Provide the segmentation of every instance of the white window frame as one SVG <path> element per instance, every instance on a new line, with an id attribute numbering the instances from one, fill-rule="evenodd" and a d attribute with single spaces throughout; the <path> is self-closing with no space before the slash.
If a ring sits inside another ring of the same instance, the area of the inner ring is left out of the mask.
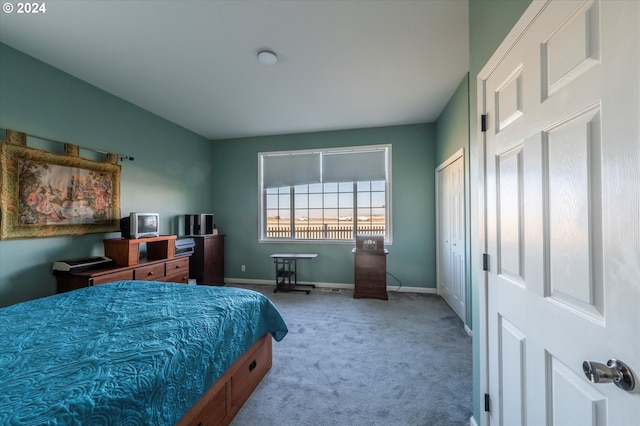
<path id="1" fill-rule="evenodd" d="M 300 243 L 307 243 L 324 244 L 328 243 L 337 244 L 353 244 L 356 238 L 348 240 L 342 239 L 304 239 L 282 238 L 266 238 L 266 207 L 264 181 L 263 158 L 270 156 L 297 155 L 319 154 L 322 155 L 326 154 L 355 153 L 359 152 L 384 151 L 385 157 L 385 244 L 390 246 L 393 242 L 392 219 L 392 144 L 381 144 L 379 145 L 370 145 L 317 149 L 262 152 L 258 152 L 258 241 L 261 243 L 289 243 L 293 242 Z M 294 205 L 291 209 L 292 216 L 294 216 Z M 354 215 L 358 213 L 354 211 Z"/>

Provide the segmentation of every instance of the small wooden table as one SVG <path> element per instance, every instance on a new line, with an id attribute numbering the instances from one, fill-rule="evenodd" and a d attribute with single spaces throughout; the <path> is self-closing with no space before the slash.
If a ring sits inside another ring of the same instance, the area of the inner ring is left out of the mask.
<path id="1" fill-rule="evenodd" d="M 309 294 L 311 290 L 305 289 L 298 289 L 295 287 L 306 287 L 315 288 L 315 285 L 309 284 L 297 284 L 297 260 L 312 259 L 317 257 L 318 253 L 276 253 L 269 256 L 274 259 L 275 267 L 275 272 L 276 286 L 273 293 L 278 293 L 278 290 L 287 292 L 292 291 L 302 291 Z"/>

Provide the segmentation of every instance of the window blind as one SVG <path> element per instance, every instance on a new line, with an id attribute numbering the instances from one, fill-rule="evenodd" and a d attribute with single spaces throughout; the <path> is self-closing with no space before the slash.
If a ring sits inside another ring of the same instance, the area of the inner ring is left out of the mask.
<path id="1" fill-rule="evenodd" d="M 262 160 L 263 188 L 271 188 L 318 183 L 322 182 L 326 183 L 364 181 L 381 181 L 386 180 L 386 159 L 387 149 L 370 149 L 361 151 L 356 150 L 344 151 L 314 152 L 266 154 L 261 156 Z"/>
<path id="2" fill-rule="evenodd" d="M 285 186 L 292 186 L 304 184 L 321 183 L 321 153 L 299 153 L 301 154 L 267 155 L 262 157 L 263 185 L 264 188 L 275 188 Z"/>
<path id="3" fill-rule="evenodd" d="M 370 151 L 335 153 L 325 153 L 322 157 L 322 182 L 328 182 L 374 181 L 386 179 L 385 150 Z"/>

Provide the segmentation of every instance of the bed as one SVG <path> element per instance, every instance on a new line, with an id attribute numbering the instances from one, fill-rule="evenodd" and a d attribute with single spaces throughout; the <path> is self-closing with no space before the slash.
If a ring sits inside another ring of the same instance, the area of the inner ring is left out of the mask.
<path id="1" fill-rule="evenodd" d="M 271 366 L 271 340 L 281 341 L 287 333 L 287 327 L 275 306 L 263 295 L 246 289 L 140 281 L 122 281 L 81 289 L 14 305 L 0 310 L 0 424 L 65 424 L 148 424 L 161 425 L 186 424 L 228 424 Z"/>

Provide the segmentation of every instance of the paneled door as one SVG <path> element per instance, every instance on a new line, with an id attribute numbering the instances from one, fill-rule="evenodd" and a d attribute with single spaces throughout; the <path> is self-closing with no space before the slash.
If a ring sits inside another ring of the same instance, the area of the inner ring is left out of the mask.
<path id="1" fill-rule="evenodd" d="M 589 378 L 595 362 L 606 364 L 609 359 L 622 360 L 636 376 L 640 373 L 640 1 L 599 1 L 554 0 L 543 4 L 534 1 L 535 14 L 525 13 L 532 20 L 516 25 L 517 34 L 508 35 L 513 44 L 502 48 L 480 75 L 487 126 L 485 134 L 486 240 L 489 259 L 487 278 L 488 385 L 490 400 L 490 425 L 636 425 L 640 420 L 640 384 L 631 393 L 611 383 L 592 383 L 591 379 L 606 381 L 606 373 L 619 376 L 605 365 Z"/>
<path id="2" fill-rule="evenodd" d="M 465 217 L 464 164 L 463 150 L 460 150 L 436 169 L 437 199 L 437 230 L 438 234 L 437 253 L 438 262 L 437 266 L 438 292 L 463 322 L 467 324 L 466 318 L 465 253 Z"/>

